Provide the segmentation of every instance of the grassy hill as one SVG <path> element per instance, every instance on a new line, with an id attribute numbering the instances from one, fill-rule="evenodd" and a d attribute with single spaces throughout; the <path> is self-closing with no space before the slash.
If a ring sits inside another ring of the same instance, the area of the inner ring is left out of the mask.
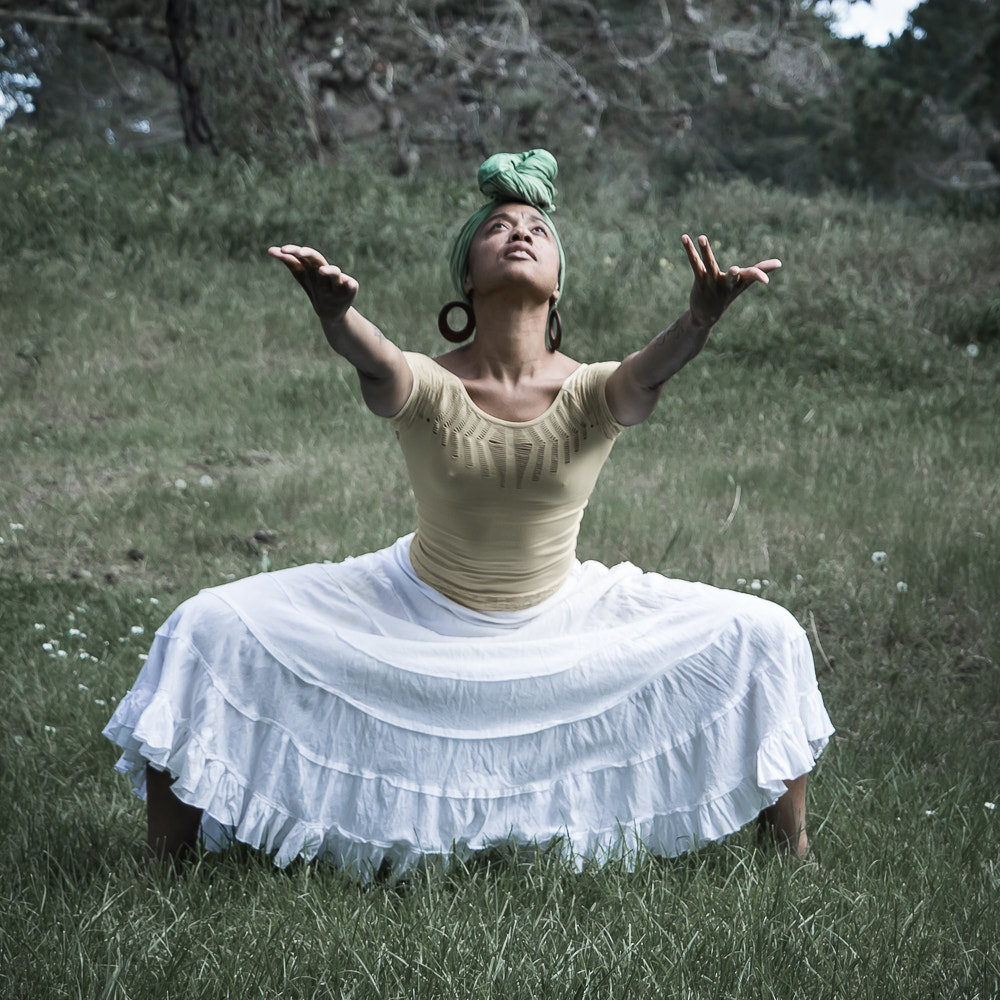
<path id="1" fill-rule="evenodd" d="M 996 955 L 1000 692 L 1000 586 L 997 289 L 994 223 L 831 194 L 809 199 L 772 186 L 703 183 L 671 196 L 634 190 L 627 178 L 596 185 L 585 169 L 564 161 L 558 222 L 568 253 L 564 350 L 584 361 L 622 357 L 684 310 L 689 282 L 680 234 L 707 232 L 723 265 L 779 255 L 785 264 L 769 286 L 742 297 L 697 360 L 672 382 L 654 418 L 619 441 L 585 520 L 579 554 L 758 593 L 790 607 L 811 635 L 823 692 L 838 732 L 812 783 L 811 827 L 823 870 L 792 869 L 756 847 L 751 831 L 694 855 L 573 875 L 548 858 L 492 858 L 448 874 L 428 871 L 407 885 L 359 889 L 323 864 L 274 873 L 266 859 L 230 853 L 169 886 L 137 882 L 143 819 L 98 732 L 135 675 L 152 632 L 174 605 L 201 586 L 301 562 L 338 558 L 388 543 L 411 526 L 411 500 L 391 433 L 362 407 L 352 373 L 328 350 L 299 290 L 264 248 L 286 240 L 316 245 L 361 281 L 359 307 L 402 347 L 438 351 L 435 315 L 450 295 L 444 263 L 452 235 L 478 200 L 470 184 L 424 176 L 396 179 L 374 159 L 282 171 L 161 156 L 128 156 L 0 134 L 0 189 L 5 190 L 0 318 L 0 672 L 8 706 L 0 734 L 0 993 L 13 997 L 366 996 L 994 996 L 1000 988 Z"/>

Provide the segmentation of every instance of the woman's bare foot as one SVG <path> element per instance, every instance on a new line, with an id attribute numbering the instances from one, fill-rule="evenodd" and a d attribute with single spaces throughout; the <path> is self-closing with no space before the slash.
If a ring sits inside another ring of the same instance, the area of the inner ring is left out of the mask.
<path id="1" fill-rule="evenodd" d="M 758 818 L 758 838 L 771 837 L 789 858 L 801 861 L 814 860 L 806 831 L 806 819 L 805 812 L 807 775 L 804 774 L 793 780 L 785 782 L 787 790 L 774 805 L 762 811 Z"/>
<path id="2" fill-rule="evenodd" d="M 147 864 L 150 869 L 170 873 L 175 872 L 180 864 L 194 856 L 202 817 L 202 810 L 182 802 L 175 796 L 171 789 L 174 780 L 169 773 L 147 766 L 146 771 L 147 795 Z"/>

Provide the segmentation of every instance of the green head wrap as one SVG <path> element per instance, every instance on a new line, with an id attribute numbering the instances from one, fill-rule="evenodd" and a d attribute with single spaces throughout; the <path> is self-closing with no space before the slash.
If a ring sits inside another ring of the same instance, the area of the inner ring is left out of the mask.
<path id="1" fill-rule="evenodd" d="M 538 210 L 555 238 L 560 258 L 558 287 L 561 295 L 564 290 L 565 259 L 562 244 L 548 214 L 554 210 L 555 180 L 558 170 L 554 156 L 545 149 L 536 149 L 521 153 L 501 153 L 493 155 L 482 164 L 478 171 L 477 180 L 481 192 L 492 200 L 475 212 L 463 226 L 452 248 L 449 263 L 453 285 L 464 300 L 471 301 L 464 288 L 468 267 L 468 258 L 473 238 L 480 225 L 493 210 L 505 203 L 518 202 L 530 205 Z"/>

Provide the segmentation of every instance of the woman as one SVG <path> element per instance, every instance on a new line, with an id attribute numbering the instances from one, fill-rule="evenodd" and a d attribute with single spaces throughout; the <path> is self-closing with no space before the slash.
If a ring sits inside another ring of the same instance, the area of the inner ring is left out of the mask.
<path id="1" fill-rule="evenodd" d="M 816 685 L 809 643 L 790 613 L 758 598 L 574 558 L 577 530 L 594 481 L 618 433 L 650 415 L 668 379 L 701 350 L 714 324 L 737 296 L 781 266 L 777 260 L 720 271 L 706 237 L 682 239 L 694 276 L 688 312 L 621 364 L 580 365 L 558 350 L 562 332 L 556 304 L 565 286 L 565 256 L 550 217 L 556 162 L 545 150 L 491 157 L 479 171 L 480 187 L 490 200 L 463 227 L 452 253 L 450 270 L 462 301 L 445 306 L 438 324 L 450 340 L 474 334 L 470 342 L 434 359 L 401 351 L 354 308 L 359 284 L 310 248 L 288 245 L 269 249 L 301 283 L 332 347 L 356 368 L 367 407 L 390 422 L 401 444 L 416 498 L 417 530 L 387 549 L 334 565 L 313 565 L 261 575 L 203 592 L 177 609 L 158 633 L 142 672 L 104 732 L 125 751 L 118 764 L 147 802 L 149 852 L 169 862 L 201 840 L 211 848 L 236 839 L 273 852 L 277 864 L 323 855 L 365 877 L 386 863 L 398 874 L 427 857 L 461 856 L 496 843 L 556 844 L 577 862 L 620 856 L 641 844 L 668 856 L 726 836 L 757 816 L 794 858 L 809 852 L 805 821 L 806 776 L 833 730 Z M 455 306 L 464 308 L 469 322 L 456 334 L 446 323 Z"/>

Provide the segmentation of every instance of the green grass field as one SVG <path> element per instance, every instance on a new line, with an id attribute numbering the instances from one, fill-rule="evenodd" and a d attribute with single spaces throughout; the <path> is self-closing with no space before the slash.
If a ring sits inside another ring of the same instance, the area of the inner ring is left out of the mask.
<path id="1" fill-rule="evenodd" d="M 785 269 L 734 306 L 699 359 L 674 379 L 653 419 L 620 439 L 584 522 L 579 554 L 760 593 L 789 607 L 809 632 L 827 705 L 838 731 L 811 782 L 810 828 L 821 870 L 791 866 L 756 845 L 752 830 L 690 856 L 573 874 L 552 857 L 484 857 L 467 866 L 362 888 L 323 863 L 276 871 L 266 858 L 240 851 L 206 858 L 182 879 L 161 885 L 140 876 L 145 817 L 100 730 L 135 676 L 154 629 L 176 604 L 201 587 L 273 568 L 367 552 L 411 529 L 411 498 L 390 431 L 363 408 L 351 372 L 330 353 L 299 289 L 263 251 L 273 242 L 313 243 L 361 281 L 359 308 L 407 350 L 439 351 L 435 315 L 450 295 L 444 262 L 451 237 L 476 202 L 468 183 L 390 178 L 374 162 L 270 175 L 256 168 L 88 152 L 0 133 L 0 289 L 0 677 L 7 706 L 0 729 L 0 995 L 6 998 L 481 997 L 996 997 L 1000 991 L 1000 615 L 1000 437 L 1000 271 L 996 265 L 997 223 L 951 205 L 890 205 L 834 194 L 807 199 L 773 188 L 701 185 L 671 199 L 648 199 L 611 180 L 596 199 L 567 163 L 557 222 L 569 253 L 564 350 L 584 361 L 622 357 L 683 311 L 689 284 L 680 233 L 708 232 L 724 265 L 780 255 Z"/>

